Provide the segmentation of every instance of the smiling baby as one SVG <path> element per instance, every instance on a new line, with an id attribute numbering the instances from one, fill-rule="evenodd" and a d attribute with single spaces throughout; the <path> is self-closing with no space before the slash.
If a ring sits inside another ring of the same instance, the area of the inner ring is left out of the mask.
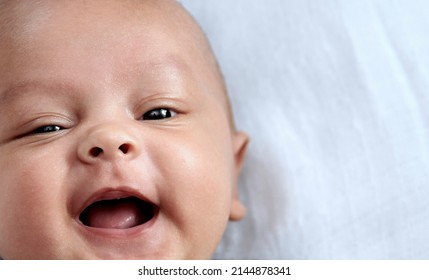
<path id="1" fill-rule="evenodd" d="M 209 259 L 222 237 L 229 220 L 240 220 L 246 212 L 237 195 L 237 182 L 248 140 L 246 135 L 235 130 L 223 79 L 206 38 L 191 16 L 176 1 L 170 0 L 44 0 L 16 1 L 0 0 L 0 240 L 0 256 L 7 259 Z"/>

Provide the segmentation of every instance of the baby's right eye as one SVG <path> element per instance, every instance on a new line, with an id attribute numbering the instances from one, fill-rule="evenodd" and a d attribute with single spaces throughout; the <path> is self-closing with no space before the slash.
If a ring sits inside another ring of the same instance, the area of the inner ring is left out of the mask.
<path id="1" fill-rule="evenodd" d="M 165 108 L 157 108 L 159 109 L 154 109 L 147 112 L 143 115 L 141 119 L 144 120 L 159 120 L 166 119 L 174 117 L 177 113 L 173 110 Z"/>
<path id="2" fill-rule="evenodd" d="M 56 125 L 46 125 L 38 128 L 33 131 L 33 134 L 39 134 L 55 132 L 60 130 L 64 129 L 63 127 Z"/>

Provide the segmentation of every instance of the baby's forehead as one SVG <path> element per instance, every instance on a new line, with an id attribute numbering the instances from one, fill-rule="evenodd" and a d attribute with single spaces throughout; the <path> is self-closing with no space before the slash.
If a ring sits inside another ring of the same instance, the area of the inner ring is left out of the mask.
<path id="1" fill-rule="evenodd" d="M 31 51 L 32 45 L 43 40 L 42 44 L 48 48 L 62 40 L 72 44 L 79 44 L 82 48 L 86 42 L 90 42 L 92 46 L 101 47 L 104 41 L 112 47 L 116 44 L 129 45 L 136 41 L 136 37 L 149 37 L 141 46 L 140 52 L 149 52 L 154 51 L 143 47 L 163 48 L 162 44 L 169 45 L 181 55 L 187 54 L 193 55 L 192 59 L 201 58 L 211 66 L 213 72 L 218 72 L 218 66 L 206 37 L 194 19 L 175 0 L 109 0 L 75 1 L 55 0 L 35 1 L 30 0 L 26 1 L 6 1 L 0 2 L 0 47 L 7 48 L 23 47 L 26 43 Z M 170 40 L 161 41 L 159 46 L 150 43 L 151 38 L 157 34 L 162 35 L 163 32 Z M 93 37 L 92 43 L 87 37 Z"/>
<path id="2" fill-rule="evenodd" d="M 150 17 L 151 23 L 160 25 L 166 22 L 165 26 L 187 28 L 187 32 L 190 34 L 198 33 L 198 28 L 194 28 L 194 24 L 186 12 L 175 0 L 102 0 L 80 1 L 54 0 L 25 0 L 27 1 L 0 0 L 0 35 L 27 36 L 32 36 L 35 32 L 43 30 L 45 28 L 51 28 L 55 27 L 64 31 L 70 31 L 70 27 L 77 29 L 84 25 L 88 26 L 91 25 L 95 28 L 105 28 L 114 26 L 126 28 L 130 23 L 137 27 L 139 23 L 148 23 L 144 20 Z M 139 26 L 149 30 L 155 25 L 146 25 Z M 104 29 L 106 33 L 111 32 L 109 29 Z M 170 25 L 171 21 L 175 21 L 175 25 Z M 168 19 L 169 23 L 164 19 Z"/>

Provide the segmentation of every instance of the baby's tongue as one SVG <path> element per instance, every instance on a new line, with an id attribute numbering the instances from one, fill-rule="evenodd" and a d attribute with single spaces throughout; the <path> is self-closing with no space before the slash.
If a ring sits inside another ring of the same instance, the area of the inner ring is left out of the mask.
<path id="1" fill-rule="evenodd" d="M 133 227 L 139 225 L 141 222 L 141 209 L 135 201 L 128 199 L 116 199 L 118 200 L 101 201 L 94 204 L 88 209 L 87 218 L 87 225 L 91 227 L 103 228 L 124 229 Z"/>

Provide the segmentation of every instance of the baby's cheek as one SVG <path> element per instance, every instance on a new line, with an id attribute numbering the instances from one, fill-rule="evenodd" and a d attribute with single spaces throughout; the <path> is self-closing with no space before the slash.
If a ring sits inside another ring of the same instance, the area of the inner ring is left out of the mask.
<path id="1" fill-rule="evenodd" d="M 180 231 L 182 236 L 186 237 L 189 247 L 193 247 L 197 250 L 212 252 L 219 241 L 225 229 L 228 219 L 231 202 L 231 173 L 228 167 L 230 163 L 228 158 L 222 150 L 222 145 L 217 145 L 205 136 L 196 134 L 180 142 L 176 141 L 174 144 L 168 145 L 168 149 L 164 150 L 166 156 L 169 160 L 162 171 L 164 183 L 160 185 L 163 195 L 161 208 L 165 209 L 165 214 L 174 225 L 176 229 Z"/>
<path id="2" fill-rule="evenodd" d="M 9 176 L 8 180 L 3 180 L 2 190 L 4 195 L 0 202 L 0 215 L 1 219 L 0 230 L 0 254 L 3 254 L 7 258 L 18 258 L 19 256 L 18 252 L 23 251 L 19 254 L 23 254 L 25 250 L 23 250 L 25 247 L 33 249 L 37 249 L 39 242 L 36 242 L 37 236 L 43 233 L 43 230 L 39 227 L 45 222 L 39 217 L 45 217 L 39 212 L 41 207 L 38 204 L 33 202 L 38 198 L 31 199 L 31 193 L 25 192 L 19 187 L 23 185 L 22 180 L 15 180 Z M 43 238 L 40 240 L 44 240 L 47 238 Z"/>
<path id="3" fill-rule="evenodd" d="M 61 235 L 59 232 L 61 220 L 61 200 L 58 194 L 61 188 L 59 181 L 60 174 L 56 173 L 49 160 L 40 160 L 38 154 L 28 155 L 24 153 L 16 153 L 16 157 L 9 157 L 8 164 L 1 160 L 0 165 L 1 175 L 0 173 L 2 195 L 0 199 L 0 215 L 1 219 L 0 228 L 0 255 L 5 247 L 8 255 L 2 256 L 14 258 L 20 257 L 25 258 L 33 258 L 32 253 L 42 256 L 49 257 L 43 253 L 50 251 L 50 247 L 56 247 L 56 238 Z M 58 248 L 52 248 L 54 252 Z"/>

